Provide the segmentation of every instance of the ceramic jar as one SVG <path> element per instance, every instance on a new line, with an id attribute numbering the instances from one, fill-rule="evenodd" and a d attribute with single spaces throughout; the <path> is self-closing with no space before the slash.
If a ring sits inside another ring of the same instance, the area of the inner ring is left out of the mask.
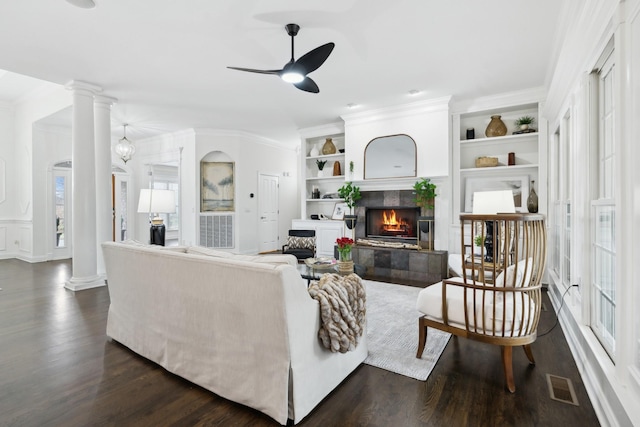
<path id="1" fill-rule="evenodd" d="M 501 119 L 501 115 L 492 115 L 491 120 L 487 127 L 485 131 L 485 137 L 495 137 L 502 136 L 506 135 L 507 131 L 507 127 Z"/>
<path id="2" fill-rule="evenodd" d="M 333 143 L 331 138 L 327 138 L 322 148 L 322 154 L 325 155 L 335 154 L 338 151 Z"/>

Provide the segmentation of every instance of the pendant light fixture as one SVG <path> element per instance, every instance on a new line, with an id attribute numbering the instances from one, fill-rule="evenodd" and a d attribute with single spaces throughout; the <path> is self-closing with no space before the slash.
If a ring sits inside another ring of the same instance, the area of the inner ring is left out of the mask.
<path id="1" fill-rule="evenodd" d="M 124 131 L 124 135 L 115 146 L 115 151 L 118 156 L 122 159 L 125 164 L 129 160 L 130 160 L 135 152 L 135 146 L 131 141 L 127 139 L 126 134 L 126 128 L 129 124 L 123 124 Z"/>

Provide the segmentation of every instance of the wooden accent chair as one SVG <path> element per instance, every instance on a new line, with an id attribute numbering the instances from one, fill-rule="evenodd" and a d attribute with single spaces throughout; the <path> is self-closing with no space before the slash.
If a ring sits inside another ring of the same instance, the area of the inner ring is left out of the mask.
<path id="1" fill-rule="evenodd" d="M 545 269 L 546 255 L 546 236 L 544 215 L 538 214 L 514 214 L 485 215 L 465 214 L 460 215 L 461 227 L 461 247 L 472 245 L 475 237 L 480 234 L 483 241 L 493 243 L 481 248 L 480 254 L 462 255 L 460 261 L 463 270 L 472 272 L 466 277 L 455 277 L 427 287 L 420 292 L 416 308 L 423 314 L 419 319 L 419 341 L 417 357 L 421 357 L 426 343 L 428 326 L 463 337 L 500 346 L 502 353 L 502 362 L 508 390 L 514 393 L 515 389 L 512 364 L 512 346 L 522 346 L 531 364 L 535 364 L 530 345 L 535 342 L 541 307 L 541 280 Z"/>

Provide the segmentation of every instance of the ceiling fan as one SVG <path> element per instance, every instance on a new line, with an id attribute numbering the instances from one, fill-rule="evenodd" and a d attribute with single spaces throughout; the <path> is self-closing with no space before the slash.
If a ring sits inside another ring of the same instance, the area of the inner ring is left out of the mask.
<path id="1" fill-rule="evenodd" d="M 318 47 L 310 51 L 296 60 L 294 58 L 294 38 L 297 34 L 300 28 L 298 24 L 288 24 L 284 27 L 291 38 L 291 59 L 281 70 L 263 70 L 235 67 L 228 67 L 226 68 L 242 71 L 265 74 L 272 74 L 277 75 L 285 81 L 291 83 L 297 88 L 301 90 L 313 93 L 319 93 L 319 88 L 315 82 L 307 75 L 320 67 L 326 60 L 334 48 L 335 44 L 331 42 Z"/>

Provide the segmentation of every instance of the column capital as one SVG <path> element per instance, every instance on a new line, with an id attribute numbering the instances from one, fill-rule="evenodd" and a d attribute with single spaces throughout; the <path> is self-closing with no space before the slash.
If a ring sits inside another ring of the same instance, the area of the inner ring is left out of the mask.
<path id="1" fill-rule="evenodd" d="M 96 85 L 81 81 L 77 80 L 72 80 L 65 84 L 65 88 L 68 90 L 81 91 L 85 91 L 89 92 L 93 94 L 102 92 L 102 88 Z"/>
<path id="2" fill-rule="evenodd" d="M 116 98 L 104 95 L 96 95 L 98 94 L 94 95 L 94 103 L 97 104 L 104 104 L 110 106 L 118 102 L 118 99 Z"/>

